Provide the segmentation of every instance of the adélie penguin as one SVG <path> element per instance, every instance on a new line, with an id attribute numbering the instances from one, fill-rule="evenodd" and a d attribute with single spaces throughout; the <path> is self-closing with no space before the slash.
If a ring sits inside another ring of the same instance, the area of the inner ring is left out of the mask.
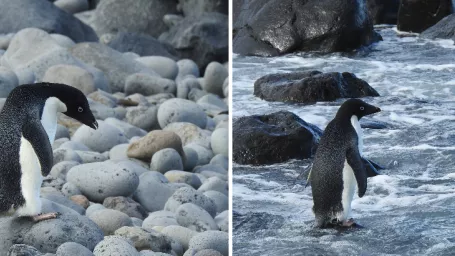
<path id="1" fill-rule="evenodd" d="M 53 153 L 51 145 L 54 140 L 57 129 L 58 113 L 62 113 L 96 130 L 98 125 L 91 111 L 86 97 L 80 90 L 64 84 L 39 83 L 23 85 L 15 88 L 9 95 L 0 114 L 0 215 L 13 215 L 19 217 L 32 217 L 34 221 L 56 218 L 59 213 L 41 213 L 40 188 L 44 177 L 48 175 L 53 165 Z"/>
<path id="2" fill-rule="evenodd" d="M 377 171 L 374 166 L 367 160 L 362 157 L 362 149 L 363 145 L 362 132 L 359 121 L 364 116 L 380 112 L 380 108 L 368 104 L 358 99 L 349 99 L 342 104 L 337 113 L 335 118 L 328 124 L 320 140 L 315 156 L 309 178 L 312 188 L 313 201 L 314 203 L 313 209 L 316 219 L 316 226 L 321 228 L 334 226 L 350 227 L 356 223 L 349 217 L 356 184 L 359 197 L 363 197 L 367 188 L 367 177 L 376 175 Z"/>

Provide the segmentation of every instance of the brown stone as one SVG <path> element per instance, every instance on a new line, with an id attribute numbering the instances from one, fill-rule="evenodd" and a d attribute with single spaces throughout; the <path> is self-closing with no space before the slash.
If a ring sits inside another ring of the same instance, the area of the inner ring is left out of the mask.
<path id="1" fill-rule="evenodd" d="M 175 133 L 170 131 L 156 130 L 152 131 L 142 138 L 130 144 L 127 150 L 127 156 L 133 158 L 139 159 L 144 161 L 149 162 L 155 153 L 162 149 L 169 148 L 173 148 L 184 158 L 184 154 L 182 146 L 182 142 L 179 136 Z"/>
<path id="2" fill-rule="evenodd" d="M 90 206 L 90 202 L 89 201 L 85 196 L 81 195 L 74 195 L 70 197 L 70 201 L 71 200 L 75 203 L 81 206 L 85 209 L 86 209 Z"/>

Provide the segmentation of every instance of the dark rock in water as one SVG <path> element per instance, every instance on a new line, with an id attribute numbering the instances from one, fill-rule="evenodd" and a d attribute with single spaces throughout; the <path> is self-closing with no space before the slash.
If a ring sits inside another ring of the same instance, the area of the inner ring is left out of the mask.
<path id="1" fill-rule="evenodd" d="M 159 41 L 153 37 L 145 34 L 132 33 L 128 32 L 120 32 L 115 35 L 106 42 L 105 43 L 110 47 L 120 52 L 132 52 L 136 53 L 141 56 L 161 56 L 168 57 L 175 60 L 177 59 L 175 56 L 175 51 L 172 46 L 165 43 Z"/>
<path id="2" fill-rule="evenodd" d="M 390 128 L 390 124 L 389 124 L 385 122 L 374 120 L 361 119 L 360 122 L 360 124 L 362 128 L 377 129 L 385 129 Z"/>
<path id="3" fill-rule="evenodd" d="M 243 6 L 244 6 L 246 1 L 249 2 L 251 1 L 249 0 L 233 0 L 233 8 L 232 12 L 233 20 L 234 23 L 238 23 L 240 14 L 242 10 Z"/>
<path id="4" fill-rule="evenodd" d="M 234 2 L 234 12 L 237 19 L 234 25 L 233 52 L 245 55 L 275 56 L 298 51 L 314 51 L 327 52 L 349 51 L 381 40 L 380 35 L 375 32 L 366 5 L 364 1 L 350 0 L 308 0 L 304 1 L 284 0 L 257 0 L 247 1 Z"/>
<path id="5" fill-rule="evenodd" d="M 368 96 L 379 96 L 376 90 L 371 87 L 368 83 L 356 77 L 354 74 L 346 72 L 342 73 L 335 72 L 329 73 L 324 73 L 317 71 L 306 71 L 303 72 L 276 74 L 267 75 L 257 80 L 254 85 L 254 95 L 268 101 L 276 101 L 302 103 L 315 103 L 319 101 L 333 101 L 340 98 L 356 98 Z"/>
<path id="6" fill-rule="evenodd" d="M 322 131 L 316 126 L 307 123 L 296 115 L 287 111 L 282 111 L 266 115 L 258 115 L 242 117 L 234 121 L 233 126 L 233 161 L 240 164 L 251 164 L 256 165 L 277 163 L 286 161 L 290 159 L 302 159 L 312 157 L 320 138 Z"/>
<path id="7" fill-rule="evenodd" d="M 48 32 L 61 34 L 67 36 L 76 42 L 93 41 L 98 41 L 98 37 L 92 28 L 86 25 L 72 15 L 60 9 L 50 2 L 46 0 L 0 0 L 0 34 L 15 33 L 22 29 L 32 27 L 39 28 Z"/>
<path id="8" fill-rule="evenodd" d="M 70 213 L 70 209 L 66 208 L 68 212 L 65 212 L 56 219 L 48 220 L 35 223 L 30 218 L 0 217 L 0 255 L 5 255 L 13 244 L 26 244 L 34 247 L 43 253 L 49 252 L 54 254 L 60 245 L 66 242 L 76 242 L 86 247 L 91 250 L 103 239 L 103 233 L 96 224 L 86 217 L 75 213 Z M 65 208 L 64 206 L 58 206 L 59 211 Z M 50 212 L 49 209 L 43 209 L 43 212 Z"/>
<path id="9" fill-rule="evenodd" d="M 402 0 L 399 7 L 397 27 L 399 31 L 405 31 L 419 33 L 434 25 L 446 16 L 452 14 L 452 0 L 418 0 L 420 1 L 412 0 Z"/>
<path id="10" fill-rule="evenodd" d="M 9 250 L 7 255 L 10 256 L 41 256 L 42 254 L 35 248 L 31 246 L 23 244 L 16 244 L 12 246 L 11 246 Z"/>
<path id="11" fill-rule="evenodd" d="M 227 15 L 228 14 L 229 6 L 229 1 L 225 0 L 179 0 L 179 3 L 184 14 L 184 16 L 199 16 L 204 13 L 207 12 L 217 12 L 222 13 Z"/>
<path id="12" fill-rule="evenodd" d="M 163 15 L 177 12 L 176 7 L 177 3 L 176 0 L 103 0 L 98 5 L 95 12 L 95 16 L 93 25 L 95 30 L 99 36 L 108 33 L 115 33 L 123 31 L 142 33 L 157 37 L 162 33 L 168 29 L 163 20 Z"/>
<path id="13" fill-rule="evenodd" d="M 187 17 L 185 18 L 174 26 L 167 32 L 162 34 L 159 38 L 160 41 L 167 42 L 175 48 L 179 57 L 182 58 L 187 58 L 196 62 L 200 69 L 204 69 L 210 62 L 215 61 L 222 63 L 226 62 L 228 59 L 229 46 L 228 28 L 228 16 L 220 13 L 205 13 L 198 17 Z"/>
<path id="14" fill-rule="evenodd" d="M 447 16 L 433 26 L 427 29 L 419 35 L 423 38 L 434 39 L 455 39 L 455 14 L 450 14 L 452 15 Z"/>
<path id="15" fill-rule="evenodd" d="M 369 13 L 374 25 L 375 24 L 397 24 L 397 19 L 400 0 L 368 0 L 367 3 Z"/>

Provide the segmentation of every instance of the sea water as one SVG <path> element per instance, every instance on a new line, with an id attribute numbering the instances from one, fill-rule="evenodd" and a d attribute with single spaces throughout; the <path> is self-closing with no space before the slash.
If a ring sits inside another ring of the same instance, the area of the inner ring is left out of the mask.
<path id="1" fill-rule="evenodd" d="M 234 165 L 233 186 L 233 208 L 234 212 L 233 231 L 234 255 L 440 255 L 455 255 L 455 48 L 453 40 L 425 40 L 412 34 L 402 33 L 390 26 L 377 26 L 376 30 L 383 36 L 384 40 L 370 47 L 351 53 L 336 53 L 325 55 L 314 53 L 303 53 L 271 58 L 234 56 L 233 67 L 233 118 L 256 114 L 266 114 L 281 110 L 288 110 L 323 129 L 334 116 L 343 100 L 312 105 L 290 104 L 263 101 L 253 95 L 253 83 L 266 74 L 310 70 L 318 70 L 324 72 L 351 72 L 368 83 L 378 91 L 381 97 L 367 97 L 365 101 L 381 108 L 381 112 L 363 119 L 388 123 L 387 129 L 364 129 L 364 156 L 386 167 L 380 176 L 369 178 L 367 193 L 361 198 L 355 195 L 352 205 L 351 217 L 366 228 L 343 231 L 328 229 L 321 230 L 313 228 L 312 197 L 310 187 L 305 188 L 305 182 L 296 178 L 311 161 L 305 160 L 293 160 L 283 163 L 264 166 Z"/>

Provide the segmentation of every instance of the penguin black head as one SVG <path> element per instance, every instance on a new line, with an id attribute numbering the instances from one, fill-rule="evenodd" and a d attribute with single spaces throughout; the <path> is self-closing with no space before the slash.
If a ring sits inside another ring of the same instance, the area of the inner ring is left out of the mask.
<path id="1" fill-rule="evenodd" d="M 337 117 L 342 117 L 351 118 L 352 116 L 356 116 L 359 120 L 364 116 L 376 113 L 381 111 L 381 109 L 375 106 L 368 104 L 361 100 L 357 99 L 349 99 L 342 104 L 337 113 Z"/>
<path id="2" fill-rule="evenodd" d="M 86 97 L 79 89 L 72 87 L 68 85 L 62 84 L 42 83 L 42 86 L 47 89 L 47 93 L 46 93 L 48 97 L 55 97 L 59 99 L 64 105 L 65 103 L 66 111 L 61 112 L 67 116 L 77 120 L 82 123 L 96 130 L 98 128 L 98 124 L 90 108 L 88 101 Z M 37 87 L 36 83 L 34 86 Z"/>

